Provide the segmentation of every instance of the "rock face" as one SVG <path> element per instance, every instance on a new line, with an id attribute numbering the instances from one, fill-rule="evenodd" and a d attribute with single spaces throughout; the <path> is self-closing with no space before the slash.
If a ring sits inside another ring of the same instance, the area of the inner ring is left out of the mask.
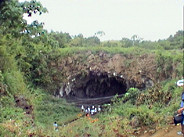
<path id="1" fill-rule="evenodd" d="M 22 96 L 15 96 L 14 99 L 15 97 L 16 107 L 19 107 L 23 109 L 24 111 L 25 109 L 26 114 L 30 114 L 32 117 L 33 118 L 34 118 L 33 111 L 33 106 L 28 104 L 28 100 L 26 99 L 25 98 L 25 97 L 21 95 Z"/>
<path id="2" fill-rule="evenodd" d="M 158 76 L 156 72 L 156 68 L 155 57 L 154 55 L 121 55 L 119 54 L 111 55 L 104 52 L 100 52 L 93 55 L 90 51 L 84 53 L 76 54 L 72 56 L 63 58 L 55 59 L 57 60 L 50 65 L 58 70 L 57 71 L 61 73 L 63 80 L 59 82 L 62 83 L 57 87 L 58 91 L 56 93 L 61 97 L 70 97 L 91 98 L 105 96 L 109 96 L 117 94 L 121 94 L 126 93 L 127 89 L 131 87 L 135 87 L 140 89 L 144 89 L 150 87 L 152 87 L 157 80 Z M 58 83 L 57 79 L 54 80 Z"/>

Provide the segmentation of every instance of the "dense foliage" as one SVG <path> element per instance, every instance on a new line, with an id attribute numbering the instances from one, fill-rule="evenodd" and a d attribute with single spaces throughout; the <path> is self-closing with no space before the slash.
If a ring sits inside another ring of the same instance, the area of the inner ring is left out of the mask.
<path id="1" fill-rule="evenodd" d="M 24 136 L 33 134 L 46 136 L 47 135 L 66 135 L 70 132 L 71 136 L 77 135 L 84 136 L 87 132 L 93 136 L 110 135 L 114 136 L 117 131 L 122 134 L 129 134 L 138 131 L 138 127 L 147 126 L 155 127 L 160 124 L 169 122 L 164 118 L 171 116 L 176 109 L 178 105 L 182 88 L 175 87 L 174 81 L 183 76 L 183 31 L 179 31 L 174 35 L 166 39 L 152 42 L 144 40 L 135 35 L 130 39 L 126 38 L 122 38 L 122 40 L 101 42 L 97 35 L 86 38 L 81 34 L 74 36 L 70 36 L 70 34 L 61 32 L 48 32 L 42 28 L 44 24 L 35 21 L 28 25 L 23 16 L 31 17 L 34 14 L 39 14 L 46 13 L 47 9 L 43 7 L 41 3 L 35 0 L 20 3 L 18 0 L 3 0 L 0 4 L 0 113 L 0 135 L 13 136 L 19 135 Z M 105 112 L 97 116 L 100 120 L 95 123 L 83 118 L 76 123 L 64 127 L 56 134 L 51 127 L 53 122 L 57 120 L 60 125 L 76 117 L 79 112 L 77 108 L 70 106 L 63 100 L 54 98 L 52 95 L 59 83 L 55 82 L 53 78 L 58 75 L 60 82 L 64 79 L 61 73 L 50 67 L 52 61 L 62 57 L 72 55 L 80 51 L 89 51 L 96 53 L 102 50 L 110 54 L 120 53 L 124 55 L 129 54 L 133 54 L 138 55 L 143 54 L 156 53 L 156 58 L 158 77 L 164 75 L 168 80 L 161 83 L 152 88 L 140 92 L 139 89 L 130 89 L 128 94 L 120 99 L 114 98 L 112 106 L 107 107 Z M 27 101 L 26 105 L 33 106 L 32 116 L 25 114 L 25 108 L 17 107 L 16 100 L 17 95 L 23 97 Z M 134 119 L 138 120 L 138 124 L 135 129 L 131 129 L 131 123 Z M 176 79 L 171 79 L 171 73 L 175 66 L 177 72 L 172 76 Z"/>

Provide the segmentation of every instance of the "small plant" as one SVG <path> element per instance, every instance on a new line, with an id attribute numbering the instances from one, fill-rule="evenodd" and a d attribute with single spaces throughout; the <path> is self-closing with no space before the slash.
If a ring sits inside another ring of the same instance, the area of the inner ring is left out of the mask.
<path id="1" fill-rule="evenodd" d="M 123 103 L 124 102 L 128 101 L 132 103 L 130 104 L 135 104 L 137 100 L 138 95 L 140 92 L 140 90 L 136 88 L 129 88 L 128 90 L 122 98 Z"/>

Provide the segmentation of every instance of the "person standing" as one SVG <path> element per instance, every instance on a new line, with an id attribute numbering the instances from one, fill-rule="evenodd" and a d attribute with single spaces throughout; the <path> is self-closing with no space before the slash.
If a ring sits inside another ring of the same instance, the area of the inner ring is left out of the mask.
<path id="1" fill-rule="evenodd" d="M 91 110 L 89 106 L 88 108 L 88 112 L 90 115 Z"/>
<path id="2" fill-rule="evenodd" d="M 99 104 L 98 106 L 98 112 L 102 111 L 101 110 L 101 108 Z"/>
<path id="3" fill-rule="evenodd" d="M 54 126 L 54 130 L 58 131 L 58 125 L 55 121 L 53 125 Z"/>
<path id="4" fill-rule="evenodd" d="M 181 119 L 183 119 L 181 123 L 181 132 L 178 132 L 178 134 L 183 134 L 183 137 L 184 137 L 184 92 L 182 92 L 181 100 L 182 99 L 180 106 L 180 110 L 179 108 L 177 112 L 180 116 L 181 114 L 183 118 Z"/>
<path id="5" fill-rule="evenodd" d="M 83 105 L 81 106 L 81 110 L 83 113 L 85 109 Z"/>

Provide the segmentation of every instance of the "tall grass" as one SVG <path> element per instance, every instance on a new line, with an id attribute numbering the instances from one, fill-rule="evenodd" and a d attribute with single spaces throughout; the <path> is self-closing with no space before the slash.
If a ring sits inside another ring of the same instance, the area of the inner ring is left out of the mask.
<path id="1" fill-rule="evenodd" d="M 58 49 L 59 53 L 58 51 L 57 54 L 63 56 L 71 55 L 77 53 L 81 53 L 89 51 L 91 51 L 91 53 L 95 53 L 94 54 L 98 52 L 103 51 L 110 54 L 120 54 L 125 55 L 127 54 L 140 55 L 144 53 L 150 53 L 151 51 L 149 50 L 137 47 L 124 48 L 122 47 L 106 47 L 96 46 L 94 47 L 74 47 L 70 48 L 72 47 L 62 48 Z"/>
<path id="2" fill-rule="evenodd" d="M 43 93 L 45 92 L 39 89 L 36 89 L 35 93 L 34 94 L 35 98 L 33 102 L 35 107 L 34 110 L 35 117 L 35 121 L 39 124 L 46 126 L 52 125 L 55 121 L 58 122 L 59 125 L 63 125 L 63 124 L 76 118 L 78 113 L 80 113 L 80 110 L 77 108 L 67 103 L 64 99 L 58 98 L 56 98 L 52 96 L 47 93 Z"/>

